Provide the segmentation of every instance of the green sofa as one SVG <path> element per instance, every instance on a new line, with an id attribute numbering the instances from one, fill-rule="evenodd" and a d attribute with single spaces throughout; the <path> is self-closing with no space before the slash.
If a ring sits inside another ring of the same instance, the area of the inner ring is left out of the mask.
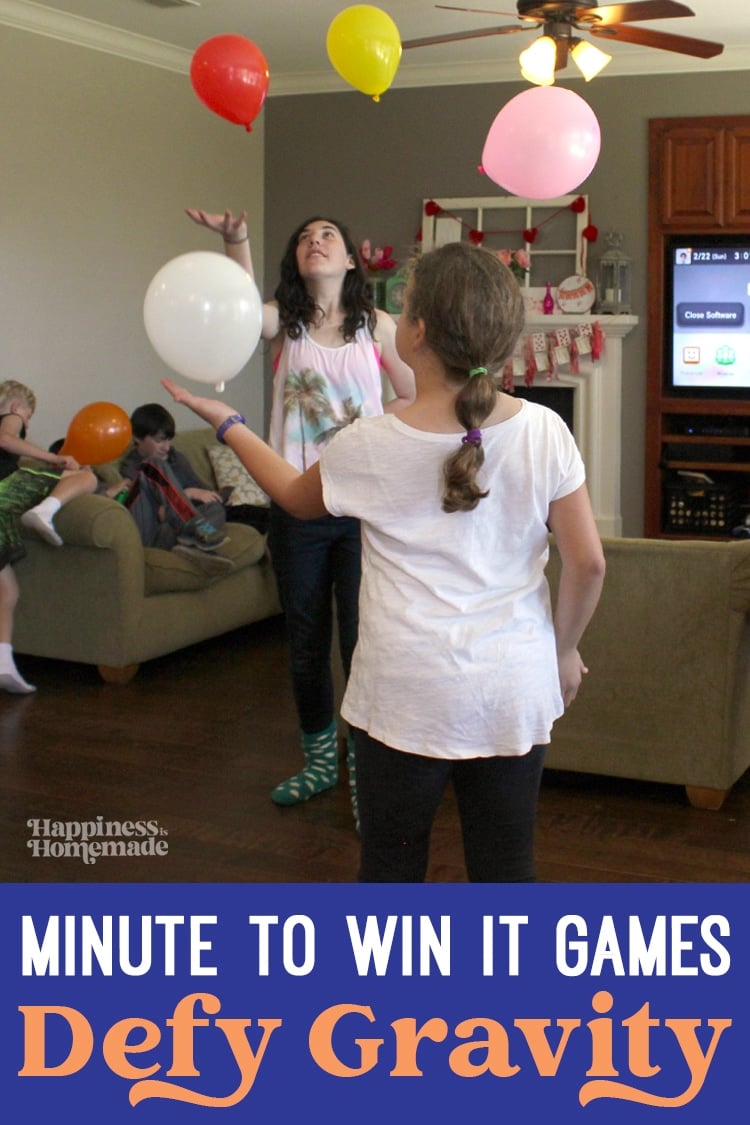
<path id="1" fill-rule="evenodd" d="M 65 546 L 56 549 L 29 533 L 25 540 L 29 554 L 15 566 L 21 593 L 14 626 L 14 648 L 20 653 L 95 665 L 106 682 L 127 683 L 136 673 L 140 663 L 282 612 L 266 548 L 265 536 L 249 525 L 228 523 L 229 544 L 221 550 L 232 558 L 235 568 L 225 576 L 209 577 L 178 553 L 143 547 L 134 520 L 120 504 L 99 494 L 78 498 L 60 511 L 54 520 Z M 173 444 L 189 457 L 200 476 L 210 485 L 217 484 L 207 450 L 216 444 L 213 430 L 208 428 L 177 433 Z M 119 476 L 114 465 L 96 468 L 101 478 L 109 483 Z"/>
<path id="2" fill-rule="evenodd" d="M 691 804 L 699 808 L 719 809 L 733 783 L 750 767 L 750 541 L 694 541 L 605 538 L 607 570 L 601 602 L 581 644 L 582 657 L 590 668 L 575 702 L 555 725 L 546 763 L 551 768 L 683 785 Z M 548 572 L 554 597 L 559 576 L 559 557 L 553 545 Z"/>

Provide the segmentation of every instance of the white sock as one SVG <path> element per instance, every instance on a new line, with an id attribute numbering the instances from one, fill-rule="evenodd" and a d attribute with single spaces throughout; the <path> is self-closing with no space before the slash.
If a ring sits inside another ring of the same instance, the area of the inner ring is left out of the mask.
<path id="1" fill-rule="evenodd" d="M 61 503 L 57 498 L 50 495 L 36 505 L 31 510 L 46 515 L 51 519 L 61 508 Z"/>
<path id="2" fill-rule="evenodd" d="M 36 690 L 34 686 L 26 682 L 20 674 L 15 666 L 11 644 L 3 641 L 0 645 L 0 690 L 4 690 L 14 694 L 25 694 Z"/>

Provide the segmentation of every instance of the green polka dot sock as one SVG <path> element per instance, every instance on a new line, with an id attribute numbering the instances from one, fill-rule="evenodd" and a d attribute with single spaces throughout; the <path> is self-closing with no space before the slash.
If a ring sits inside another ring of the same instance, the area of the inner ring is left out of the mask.
<path id="1" fill-rule="evenodd" d="M 347 740 L 347 762 L 349 791 L 356 832 L 359 832 L 360 826 L 356 780 L 355 744 L 353 736 L 349 734 Z"/>
<path id="2" fill-rule="evenodd" d="M 271 798 L 276 804 L 288 806 L 304 802 L 319 793 L 333 787 L 338 782 L 338 755 L 337 724 L 335 720 L 324 730 L 313 734 L 302 732 L 301 743 L 305 758 L 305 766 L 301 772 L 277 785 L 271 792 Z"/>

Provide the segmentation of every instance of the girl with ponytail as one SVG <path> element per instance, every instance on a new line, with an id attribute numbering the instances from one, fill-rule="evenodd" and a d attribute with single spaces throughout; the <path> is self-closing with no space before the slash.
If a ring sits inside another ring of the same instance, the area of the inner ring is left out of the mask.
<path id="1" fill-rule="evenodd" d="M 574 699 L 586 670 L 577 647 L 597 604 L 604 576 L 603 553 L 587 492 L 583 464 L 567 425 L 553 411 L 499 391 L 496 381 L 523 328 L 523 308 L 519 286 L 508 269 L 486 250 L 455 242 L 424 255 L 413 264 L 396 333 L 397 352 L 415 374 L 416 399 L 399 413 L 357 421 L 337 435 L 311 469 L 301 473 L 278 457 L 221 402 L 196 397 L 166 379 L 164 384 L 173 397 L 218 429 L 265 491 L 298 519 L 313 518 L 327 512 L 361 519 L 363 550 L 359 637 L 341 712 L 355 732 L 361 844 L 361 881 L 423 881 L 427 870 L 432 822 L 447 784 L 454 785 L 461 820 L 467 876 L 472 881 L 531 881 L 534 877 L 534 825 L 544 754 L 554 722 Z M 554 616 L 545 575 L 549 532 L 554 534 L 563 563 Z"/>

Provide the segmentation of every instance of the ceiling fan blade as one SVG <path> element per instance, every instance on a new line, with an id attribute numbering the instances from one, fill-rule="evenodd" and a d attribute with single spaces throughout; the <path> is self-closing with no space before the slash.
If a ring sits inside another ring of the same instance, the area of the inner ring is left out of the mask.
<path id="1" fill-rule="evenodd" d="M 604 7 L 592 7 L 582 12 L 578 18 L 580 22 L 586 23 L 594 17 L 595 26 L 600 27 L 629 22 L 656 19 L 662 19 L 691 16 L 695 14 L 688 6 L 671 0 L 641 0 L 641 2 L 608 5 Z"/>
<path id="2" fill-rule="evenodd" d="M 523 32 L 534 29 L 521 25 L 509 25 L 492 28 L 479 29 L 471 31 L 448 33 L 404 41 L 401 45 L 403 49 L 428 46 L 496 35 L 501 35 L 518 32 Z M 542 25 L 537 23 L 534 28 Z"/>
<path id="3" fill-rule="evenodd" d="M 470 8 L 453 6 L 441 4 L 436 4 L 435 7 L 442 10 L 458 11 L 473 14 L 483 14 L 500 15 L 519 18 L 516 13 L 512 13 L 504 11 Z"/>
<path id="4" fill-rule="evenodd" d="M 620 26 L 599 29 L 592 27 L 587 29 L 598 38 L 622 41 L 665 50 L 705 59 L 717 56 L 723 52 L 724 45 L 710 41 L 632 27 Z"/>

